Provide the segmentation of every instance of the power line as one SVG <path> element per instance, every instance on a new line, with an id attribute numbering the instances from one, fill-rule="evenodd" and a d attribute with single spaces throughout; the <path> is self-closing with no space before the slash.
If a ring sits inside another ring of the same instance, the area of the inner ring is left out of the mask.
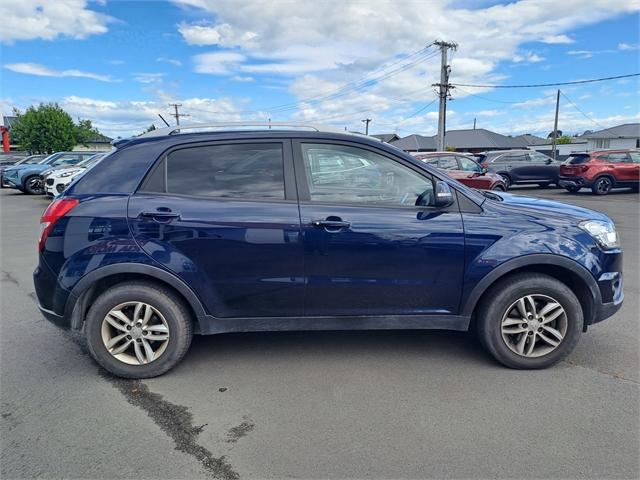
<path id="1" fill-rule="evenodd" d="M 631 74 L 600 78 L 585 80 L 580 80 L 563 82 L 540 84 L 510 85 L 486 85 L 464 84 L 451 83 L 450 85 L 475 88 L 526 88 L 545 87 L 569 85 L 582 84 L 598 82 L 633 77 L 640 76 L 640 72 Z"/>
<path id="2" fill-rule="evenodd" d="M 609 127 L 605 127 L 588 115 L 583 111 L 570 99 L 568 97 L 565 93 L 561 91 L 561 95 L 579 112 L 586 118 L 596 125 L 603 129 L 605 129 Z"/>

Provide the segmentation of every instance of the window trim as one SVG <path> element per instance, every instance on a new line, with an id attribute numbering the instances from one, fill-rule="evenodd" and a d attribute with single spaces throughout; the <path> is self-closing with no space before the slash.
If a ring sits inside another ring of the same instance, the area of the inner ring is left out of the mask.
<path id="1" fill-rule="evenodd" d="M 359 202 L 340 202 L 312 201 L 310 198 L 309 187 L 306 175 L 302 148 L 302 144 L 324 144 L 338 146 L 343 146 L 362 149 L 379 155 L 399 164 L 404 167 L 409 169 L 426 180 L 432 182 L 435 190 L 435 182 L 443 180 L 430 172 L 426 171 L 399 157 L 394 156 L 385 151 L 376 149 L 367 145 L 340 140 L 333 140 L 310 138 L 297 138 L 292 140 L 293 154 L 293 164 L 296 176 L 298 191 L 299 205 L 325 206 L 329 207 L 334 206 L 357 207 L 363 208 L 398 209 L 418 211 L 459 211 L 457 198 L 454 194 L 454 203 L 450 207 L 443 208 L 432 206 L 373 205 Z M 450 187 L 454 191 L 454 187 Z"/>
<path id="2" fill-rule="evenodd" d="M 133 194 L 149 194 L 165 196 L 213 200 L 218 201 L 237 201 L 274 203 L 296 203 L 298 199 L 295 177 L 293 169 L 293 164 L 291 140 L 280 137 L 276 138 L 264 138 L 210 141 L 176 144 L 165 151 L 154 161 Z M 282 147 L 283 165 L 284 199 L 257 197 L 219 197 L 207 195 L 202 195 L 167 192 L 167 160 L 169 155 L 176 151 L 191 148 L 198 148 L 216 146 L 233 145 L 240 145 L 257 144 L 278 144 Z M 151 178 L 158 168 L 162 168 L 164 165 L 164 192 L 158 192 L 145 189 Z"/>

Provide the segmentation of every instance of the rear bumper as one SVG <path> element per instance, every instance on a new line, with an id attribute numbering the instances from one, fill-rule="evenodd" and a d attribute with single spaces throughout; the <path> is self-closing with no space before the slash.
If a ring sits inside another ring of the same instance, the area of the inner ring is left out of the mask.
<path id="1" fill-rule="evenodd" d="M 586 181 L 581 177 L 568 177 L 560 176 L 558 179 L 558 185 L 564 188 L 569 187 L 590 187 L 590 183 Z"/>
<path id="2" fill-rule="evenodd" d="M 38 304 L 38 308 L 45 318 L 52 323 L 61 328 L 67 329 L 71 328 L 69 324 L 63 316 L 57 314 L 53 311 L 45 308 Z"/>

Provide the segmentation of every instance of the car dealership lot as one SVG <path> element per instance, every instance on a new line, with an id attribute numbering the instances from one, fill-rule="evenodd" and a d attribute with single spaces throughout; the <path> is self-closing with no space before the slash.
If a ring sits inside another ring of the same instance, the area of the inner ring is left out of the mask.
<path id="1" fill-rule="evenodd" d="M 163 377 L 142 382 L 116 379 L 102 372 L 86 354 L 81 339 L 46 322 L 35 307 L 31 272 L 35 266 L 38 219 L 47 202 L 43 197 L 30 197 L 11 190 L 0 191 L 2 272 L 0 340 L 1 370 L 1 477 L 176 478 L 321 478 L 600 477 L 639 478 L 638 452 L 640 447 L 639 366 L 639 210 L 638 195 L 624 191 L 597 198 L 587 191 L 573 195 L 559 189 L 516 188 L 513 192 L 565 201 L 605 212 L 615 220 L 625 251 L 625 305 L 613 318 L 591 328 L 565 363 L 546 371 L 512 371 L 497 365 L 469 335 L 449 332 L 383 332 L 261 333 L 197 337 L 183 362 Z"/>

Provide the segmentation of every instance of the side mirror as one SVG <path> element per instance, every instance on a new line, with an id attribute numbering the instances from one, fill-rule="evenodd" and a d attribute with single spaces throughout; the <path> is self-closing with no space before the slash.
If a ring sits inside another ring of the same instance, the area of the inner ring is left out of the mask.
<path id="1" fill-rule="evenodd" d="M 548 159 L 544 162 L 548 165 L 550 164 L 554 161 L 552 159 Z"/>
<path id="2" fill-rule="evenodd" d="M 435 187 L 435 206 L 441 208 L 447 207 L 453 204 L 453 193 L 447 183 L 443 181 L 437 181 Z"/>
<path id="3" fill-rule="evenodd" d="M 484 175 L 488 173 L 488 168 L 482 167 L 481 168 L 481 174 Z"/>

